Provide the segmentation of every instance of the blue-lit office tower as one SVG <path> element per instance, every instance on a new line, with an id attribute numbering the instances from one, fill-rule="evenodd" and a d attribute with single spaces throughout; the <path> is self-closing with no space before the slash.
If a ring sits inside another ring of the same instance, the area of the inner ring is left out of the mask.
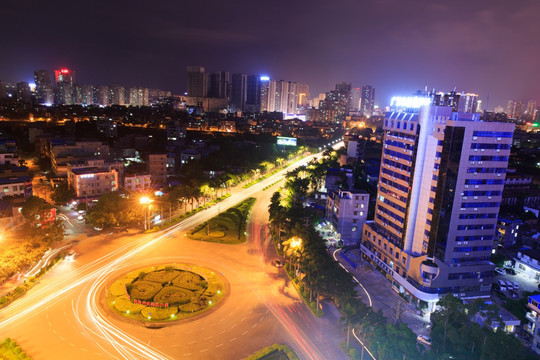
<path id="1" fill-rule="evenodd" d="M 453 293 L 464 298 L 489 296 L 494 272 L 494 265 L 489 261 L 493 245 L 496 225 L 515 124 L 509 123 L 480 121 L 479 114 L 453 112 L 451 107 L 428 105 L 418 111 L 386 113 L 384 124 L 385 133 L 374 220 L 364 224 L 362 247 L 364 254 L 385 271 L 393 280 L 400 292 L 427 302 L 431 311 L 440 294 Z"/>
<path id="2" fill-rule="evenodd" d="M 246 95 L 245 110 L 249 112 L 259 112 L 261 108 L 261 89 L 263 85 L 263 82 L 260 75 L 248 75 L 247 78 L 246 91 Z"/>
<path id="3" fill-rule="evenodd" d="M 246 102 L 247 90 L 247 75 L 243 74 L 232 74 L 231 83 L 231 88 L 230 101 L 231 107 L 233 111 L 239 110 L 243 110 Z"/>

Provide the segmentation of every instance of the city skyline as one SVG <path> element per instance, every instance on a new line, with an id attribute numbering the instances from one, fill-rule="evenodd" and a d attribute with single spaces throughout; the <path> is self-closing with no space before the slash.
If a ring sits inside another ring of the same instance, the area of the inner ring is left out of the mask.
<path id="1" fill-rule="evenodd" d="M 80 9 L 80 5 L 68 3 L 54 7 L 43 4 L 8 4 L 1 18 L 7 28 L 16 28 L 18 32 L 2 36 L 2 42 L 8 50 L 0 61 L 0 79 L 8 81 L 31 81 L 34 70 L 58 68 L 64 66 L 76 69 L 80 83 L 141 85 L 184 93 L 186 80 L 185 67 L 191 65 L 200 65 L 213 72 L 227 71 L 231 73 L 264 74 L 274 79 L 287 79 L 310 85 L 312 95 L 326 92 L 342 81 L 351 82 L 354 88 L 371 85 L 377 89 L 376 103 L 384 107 L 395 94 L 405 95 L 425 88 L 456 89 L 480 94 L 484 106 L 491 110 L 498 106 L 506 107 L 508 100 L 538 101 L 540 86 L 531 75 L 539 71 L 531 46 L 540 36 L 540 31 L 534 27 L 534 16 L 540 9 L 538 2 L 526 1 L 520 8 L 505 2 L 478 2 L 467 6 L 467 13 L 463 12 L 465 2 L 447 4 L 418 1 L 401 4 L 393 0 L 366 4 L 344 3 L 329 9 L 318 6 L 317 2 L 288 4 L 287 11 L 281 11 L 279 6 L 264 10 L 254 3 L 232 6 L 209 3 L 202 12 L 196 5 L 186 4 L 180 9 L 173 5 L 157 9 L 145 5 L 123 8 L 119 5 L 96 6 Z M 294 25 L 299 31 L 290 31 L 289 27 L 278 27 L 273 19 Z M 25 26 L 17 26 L 21 14 L 25 15 Z M 245 26 L 257 17 L 257 27 Z M 79 15 L 83 10 L 87 14 L 82 19 Z M 201 16 L 185 16 L 197 13 Z"/>

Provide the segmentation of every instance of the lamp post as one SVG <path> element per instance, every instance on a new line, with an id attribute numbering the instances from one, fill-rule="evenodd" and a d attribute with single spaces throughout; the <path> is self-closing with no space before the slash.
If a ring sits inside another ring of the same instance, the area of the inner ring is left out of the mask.
<path id="1" fill-rule="evenodd" d="M 144 229 L 147 230 L 148 230 L 148 219 L 147 221 L 148 215 L 148 211 L 150 207 L 153 200 L 146 196 L 144 196 L 139 199 L 140 204 L 145 205 L 144 216 Z"/>

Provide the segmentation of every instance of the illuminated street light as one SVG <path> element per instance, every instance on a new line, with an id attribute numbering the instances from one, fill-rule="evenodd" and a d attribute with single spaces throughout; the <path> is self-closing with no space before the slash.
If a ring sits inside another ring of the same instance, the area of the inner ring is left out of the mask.
<path id="1" fill-rule="evenodd" d="M 302 239 L 298 237 L 293 237 L 292 239 L 291 237 L 291 242 L 290 244 L 291 248 L 296 248 L 301 246 L 302 244 Z"/>
<path id="2" fill-rule="evenodd" d="M 148 214 L 149 209 L 151 206 L 151 202 L 152 204 L 153 200 L 146 196 L 142 196 L 139 201 L 141 205 L 146 205 L 144 213 L 144 229 L 147 230 L 149 226 L 148 221 L 149 223 Z"/>

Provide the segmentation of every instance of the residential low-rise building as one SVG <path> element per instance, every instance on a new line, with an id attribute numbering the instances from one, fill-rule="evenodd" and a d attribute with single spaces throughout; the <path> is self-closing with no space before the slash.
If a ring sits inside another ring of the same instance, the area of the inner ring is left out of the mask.
<path id="1" fill-rule="evenodd" d="M 32 179 L 28 176 L 4 176 L 0 175 L 0 199 L 1 199 L 7 196 L 20 197 L 26 198 L 32 195 Z"/>
<path id="2" fill-rule="evenodd" d="M 68 169 L 67 178 L 68 176 L 68 183 L 75 191 L 76 197 L 81 198 L 95 198 L 105 193 L 118 190 L 118 174 L 116 170 L 112 170 L 94 167 L 85 167 L 83 168 L 72 168 Z"/>
<path id="3" fill-rule="evenodd" d="M 334 227 L 341 237 L 344 246 L 355 246 L 359 244 L 362 236 L 362 229 L 367 217 L 369 202 L 369 194 L 363 191 L 357 190 L 345 190 L 339 189 L 327 195 L 327 201 L 326 214 L 327 220 L 331 221 Z"/>
<path id="4" fill-rule="evenodd" d="M 15 152 L 3 152 L 1 153 L 0 154 L 0 165 L 11 165 L 18 166 L 19 164 L 19 159 Z"/>
<path id="5" fill-rule="evenodd" d="M 149 174 L 150 172 L 152 182 L 155 184 L 160 184 L 164 185 L 167 181 L 167 153 L 157 153 L 155 154 L 149 154 L 148 159 L 147 166 Z"/>
<path id="6" fill-rule="evenodd" d="M 144 192 L 151 188 L 151 174 L 126 174 L 124 181 L 124 189 L 128 191 L 135 192 Z"/>
<path id="7" fill-rule="evenodd" d="M 526 319 L 528 323 L 524 327 L 525 333 L 529 335 L 532 339 L 531 348 L 538 354 L 540 354 L 540 306 L 539 308 L 540 300 L 540 295 L 535 295 L 533 296 L 529 296 L 528 299 L 527 309 L 529 310 L 526 314 Z"/>
<path id="8" fill-rule="evenodd" d="M 524 250 L 519 250 L 515 259 L 514 257 L 515 263 L 514 267 L 515 271 L 528 277 L 533 279 L 540 280 L 540 249 L 526 249 Z"/>

